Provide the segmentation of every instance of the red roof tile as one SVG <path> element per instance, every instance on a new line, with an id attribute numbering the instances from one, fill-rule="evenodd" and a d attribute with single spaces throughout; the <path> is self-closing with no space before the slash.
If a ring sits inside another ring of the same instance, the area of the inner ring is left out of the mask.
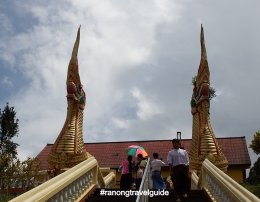
<path id="1" fill-rule="evenodd" d="M 166 161 L 168 152 L 172 147 L 171 140 L 151 140 L 149 141 L 139 141 L 117 142 L 91 143 L 85 143 L 85 147 L 87 151 L 96 158 L 98 162 L 101 167 L 106 167 L 117 168 L 120 164 L 122 160 L 126 158 L 126 148 L 131 145 L 139 145 L 145 148 L 150 156 L 155 152 L 159 153 L 160 157 L 162 157 L 164 161 Z M 218 143 L 229 163 L 229 166 L 242 165 L 249 169 L 251 163 L 246 143 L 245 137 L 230 137 L 228 138 L 217 138 Z M 47 144 L 41 152 L 37 156 L 42 163 L 41 164 L 42 169 L 48 169 L 47 157 L 53 145 L 54 144 Z M 188 152 L 191 143 L 191 139 L 183 139 L 182 144 Z"/>

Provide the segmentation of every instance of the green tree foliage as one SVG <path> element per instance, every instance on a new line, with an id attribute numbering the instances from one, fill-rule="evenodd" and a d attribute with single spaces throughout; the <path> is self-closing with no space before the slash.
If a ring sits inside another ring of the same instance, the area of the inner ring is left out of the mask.
<path id="1" fill-rule="evenodd" d="M 249 184 L 253 185 L 260 184 L 260 158 L 258 158 L 256 162 L 255 162 L 253 167 L 250 169 L 249 176 L 247 180 L 249 183 Z"/>
<path id="2" fill-rule="evenodd" d="M 40 161 L 36 158 L 32 158 L 28 157 L 25 161 L 20 161 L 19 159 L 15 159 L 9 160 L 8 164 L 5 167 L 4 171 L 0 175 L 0 182 L 1 192 L 7 194 L 5 195 L 9 195 L 10 190 L 12 190 L 12 188 L 22 188 L 24 192 L 38 185 L 39 181 L 43 181 L 42 177 L 39 173 L 40 167 Z"/>
<path id="3" fill-rule="evenodd" d="M 0 108 L 0 155 L 2 159 L 2 156 L 5 160 L 10 157 L 11 158 L 16 158 L 17 154 L 17 148 L 18 144 L 13 142 L 12 139 L 13 138 L 18 135 L 19 128 L 18 123 L 19 120 L 16 117 L 16 113 L 14 109 L 14 107 L 9 107 L 8 102 L 2 112 Z"/>
<path id="4" fill-rule="evenodd" d="M 255 162 L 253 167 L 250 169 L 249 176 L 247 180 L 250 184 L 255 185 L 260 184 L 260 158 L 259 156 L 256 162 Z M 254 137 L 249 147 L 254 151 L 257 155 L 260 154 L 260 131 L 257 131 L 254 135 Z"/>
<path id="5" fill-rule="evenodd" d="M 17 148 L 19 145 L 11 140 L 16 136 L 17 136 L 19 131 L 19 127 L 18 123 L 19 121 L 16 117 L 16 112 L 13 107 L 9 107 L 8 102 L 3 111 L 0 108 L 0 187 L 1 191 L 6 193 L 8 197 L 9 188 L 17 187 L 24 188 L 25 191 L 37 185 L 38 183 L 40 164 L 39 160 L 35 158 L 28 158 L 24 161 L 20 161 L 17 157 Z"/>
<path id="6" fill-rule="evenodd" d="M 254 137 L 249 147 L 254 151 L 257 155 L 260 154 L 260 131 L 257 131 L 254 135 Z"/>
<path id="7" fill-rule="evenodd" d="M 16 113 L 14 109 L 14 107 L 9 107 L 8 103 L 7 103 L 3 111 L 0 108 L 0 177 L 0 182 L 1 188 L 8 187 L 9 182 L 8 177 L 9 177 L 15 173 L 16 168 L 14 160 L 17 158 L 17 148 L 18 144 L 13 142 L 12 138 L 18 135 L 19 128 L 18 123 L 19 120 L 16 117 Z"/>

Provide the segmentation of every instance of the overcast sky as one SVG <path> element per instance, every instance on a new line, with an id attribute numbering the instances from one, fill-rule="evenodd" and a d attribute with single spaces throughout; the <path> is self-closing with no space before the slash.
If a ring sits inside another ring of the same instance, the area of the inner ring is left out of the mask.
<path id="1" fill-rule="evenodd" d="M 188 0 L 108 0 L 104 1 L 88 0 L 62 0 L 58 1 L 42 0 L 30 0 L 18 1 L 0 0 L 0 108 L 4 108 L 6 102 L 15 107 L 19 120 L 20 132 L 16 140 L 20 145 L 18 149 L 20 158 L 37 155 L 47 143 L 54 143 L 65 121 L 67 104 L 66 95 L 66 79 L 67 69 L 76 35 L 77 29 L 81 24 L 81 38 L 78 56 L 80 77 L 87 95 L 87 106 L 84 112 L 84 142 L 171 139 L 176 137 L 176 131 L 182 131 L 182 138 L 190 139 L 192 134 L 192 119 L 190 104 L 192 92 L 192 77 L 196 75 L 200 60 L 200 24 L 203 23 L 208 60 L 211 76 L 211 84 L 216 90 L 218 96 L 211 101 L 211 121 L 216 137 L 237 137 L 246 136 L 247 144 L 250 144 L 254 133 L 260 129 L 260 109 L 259 105 L 260 95 L 260 21 L 260 1 L 256 0 L 247 1 L 237 0 L 224 1 Z M 252 162 L 256 161 L 256 156 L 250 151 Z"/>

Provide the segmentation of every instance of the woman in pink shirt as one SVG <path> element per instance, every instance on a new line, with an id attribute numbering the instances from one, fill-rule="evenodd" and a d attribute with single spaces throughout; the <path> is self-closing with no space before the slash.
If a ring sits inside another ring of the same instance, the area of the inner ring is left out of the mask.
<path id="1" fill-rule="evenodd" d="M 122 168 L 121 174 L 122 173 L 120 181 L 120 189 L 129 189 L 131 188 L 132 180 L 132 166 L 133 168 L 132 160 L 132 156 L 128 156 L 128 158 L 124 160 L 123 161 L 120 167 Z"/>

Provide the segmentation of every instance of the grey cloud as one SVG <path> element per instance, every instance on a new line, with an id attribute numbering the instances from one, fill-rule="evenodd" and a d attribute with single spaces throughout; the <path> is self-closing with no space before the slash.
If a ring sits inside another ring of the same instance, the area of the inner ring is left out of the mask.
<path id="1" fill-rule="evenodd" d="M 200 59 L 200 45 L 199 40 L 200 24 L 203 23 L 211 77 L 211 85 L 220 93 L 211 103 L 211 115 L 212 125 L 217 137 L 236 136 L 245 136 L 249 144 L 255 131 L 259 129 L 259 112 L 258 101 L 260 96 L 258 92 L 259 81 L 260 48 L 259 44 L 260 26 L 258 21 L 259 17 L 259 2 L 256 0 L 248 2 L 240 1 L 218 1 L 214 2 L 196 1 L 165 1 L 165 4 L 160 1 L 144 1 L 142 5 L 133 1 L 130 5 L 117 1 L 109 1 L 104 4 L 83 1 L 55 3 L 42 1 L 38 2 L 28 0 L 24 7 L 26 11 L 20 14 L 26 16 L 20 20 L 29 19 L 30 23 L 26 24 L 27 29 L 17 28 L 17 32 L 12 37 L 5 33 L 4 39 L 8 39 L 15 62 L 14 66 L 25 75 L 28 80 L 19 88 L 6 93 L 6 97 L 12 97 L 12 101 L 23 119 L 21 127 L 24 133 L 19 140 L 22 154 L 37 153 L 42 147 L 43 143 L 30 151 L 25 149 L 29 139 L 33 142 L 37 141 L 35 128 L 43 123 L 50 126 L 37 135 L 44 136 L 45 143 L 51 143 L 58 134 L 66 115 L 66 91 L 65 86 L 66 70 L 78 24 L 82 24 L 82 34 L 79 52 L 79 69 L 84 86 L 87 93 L 87 107 L 85 111 L 84 137 L 86 142 L 146 139 L 162 139 L 175 137 L 177 131 L 183 131 L 183 138 L 191 138 L 192 117 L 190 111 L 190 101 L 192 90 L 191 79 L 197 72 Z M 131 92 L 134 88 L 138 89 L 143 97 L 148 99 L 156 107 L 160 108 L 160 113 L 150 114 L 149 118 L 145 119 L 138 118 L 138 99 L 134 98 Z M 9 6 L 8 17 L 12 23 L 12 11 Z M 47 117 L 54 116 L 54 112 L 58 116 L 48 121 Z M 7 47 L 4 43 L 1 50 L 7 51 Z M 0 103 L 6 103 L 1 96 Z"/>

